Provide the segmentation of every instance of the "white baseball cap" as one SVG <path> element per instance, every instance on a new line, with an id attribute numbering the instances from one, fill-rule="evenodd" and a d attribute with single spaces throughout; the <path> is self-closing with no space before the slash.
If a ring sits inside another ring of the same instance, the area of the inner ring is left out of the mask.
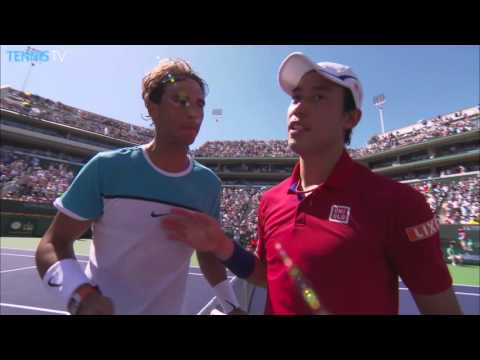
<path id="1" fill-rule="evenodd" d="M 331 62 L 325 62 L 315 63 L 312 61 L 301 52 L 295 52 L 290 54 L 284 59 L 279 68 L 278 77 L 281 88 L 288 94 L 292 95 L 293 89 L 295 89 L 302 78 L 308 72 L 314 70 L 329 80 L 349 89 L 352 93 L 356 107 L 361 110 L 363 94 L 362 86 L 357 76 L 349 66 Z"/>

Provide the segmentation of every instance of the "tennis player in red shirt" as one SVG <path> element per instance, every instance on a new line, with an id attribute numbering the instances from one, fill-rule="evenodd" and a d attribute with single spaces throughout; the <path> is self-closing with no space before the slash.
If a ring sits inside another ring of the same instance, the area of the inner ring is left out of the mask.
<path id="1" fill-rule="evenodd" d="M 422 195 L 410 187 L 376 174 L 351 159 L 345 148 L 350 142 L 351 132 L 361 119 L 362 86 L 358 77 L 349 66 L 327 62 L 315 63 L 301 53 L 292 53 L 282 63 L 279 70 L 279 85 L 292 98 L 288 111 L 288 145 L 300 156 L 291 176 L 263 194 L 258 212 L 258 246 L 255 254 L 248 252 L 226 237 L 217 223 L 206 215 L 182 210 L 175 211 L 163 221 L 172 239 L 181 241 L 201 251 L 211 251 L 236 275 L 258 285 L 267 287 L 266 314 L 399 314 L 399 276 L 408 287 L 421 313 L 426 314 L 462 314 L 452 287 L 452 279 L 443 258 L 440 246 L 438 221 Z"/>

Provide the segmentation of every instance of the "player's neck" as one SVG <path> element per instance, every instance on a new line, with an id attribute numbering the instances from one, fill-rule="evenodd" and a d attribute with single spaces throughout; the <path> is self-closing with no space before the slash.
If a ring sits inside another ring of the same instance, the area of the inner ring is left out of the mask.
<path id="1" fill-rule="evenodd" d="M 330 149 L 321 153 L 304 155 L 300 157 L 300 180 L 302 189 L 305 190 L 318 186 L 324 183 L 330 175 L 343 153 L 344 147 Z"/>
<path id="2" fill-rule="evenodd" d="M 150 159 L 154 165 L 165 171 L 170 172 L 180 172 L 188 168 L 189 164 L 189 160 L 187 155 L 188 151 L 188 147 L 178 146 L 173 146 L 169 144 L 161 143 L 157 141 L 153 141 L 153 142 L 147 145 L 146 150 L 148 154 Z"/>

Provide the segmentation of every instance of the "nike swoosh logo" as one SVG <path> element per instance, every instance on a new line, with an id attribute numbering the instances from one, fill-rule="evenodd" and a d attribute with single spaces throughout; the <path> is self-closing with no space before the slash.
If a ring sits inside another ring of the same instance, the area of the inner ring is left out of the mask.
<path id="1" fill-rule="evenodd" d="M 169 215 L 169 213 L 156 213 L 152 211 L 151 213 L 151 217 L 159 217 L 167 215 Z"/>
<path id="2" fill-rule="evenodd" d="M 48 285 L 52 287 L 58 287 L 62 286 L 61 282 L 60 284 L 52 282 L 53 279 L 51 277 L 48 281 Z"/>

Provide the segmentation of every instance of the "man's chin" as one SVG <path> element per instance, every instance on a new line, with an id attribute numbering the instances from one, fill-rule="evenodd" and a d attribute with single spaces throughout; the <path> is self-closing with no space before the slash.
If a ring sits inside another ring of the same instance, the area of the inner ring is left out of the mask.
<path id="1" fill-rule="evenodd" d="M 190 145 L 192 145 L 195 140 L 196 139 L 189 139 L 179 138 L 175 138 L 175 140 L 171 139 L 170 140 L 168 143 L 172 146 L 176 148 L 186 148 L 188 152 Z"/>
<path id="2" fill-rule="evenodd" d="M 187 147 L 194 143 L 196 136 L 181 136 L 177 138 L 178 143 L 182 145 Z"/>
<path id="3" fill-rule="evenodd" d="M 302 150 L 302 146 L 297 142 L 293 140 L 289 139 L 288 142 L 288 148 L 296 154 L 301 156 Z"/>

